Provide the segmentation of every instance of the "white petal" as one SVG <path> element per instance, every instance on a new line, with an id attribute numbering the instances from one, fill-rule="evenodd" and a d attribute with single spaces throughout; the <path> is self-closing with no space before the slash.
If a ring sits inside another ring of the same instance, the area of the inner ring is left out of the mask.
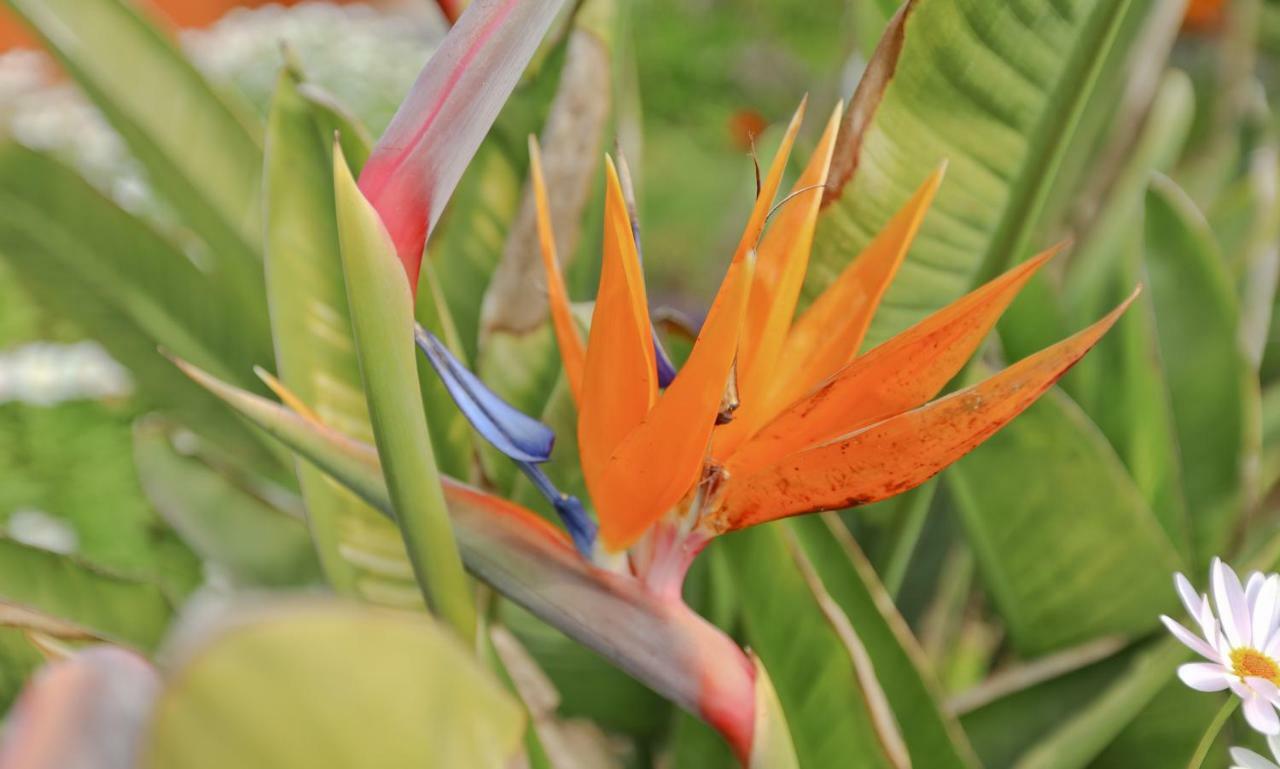
<path id="1" fill-rule="evenodd" d="M 1228 683 L 1231 691 L 1243 700 L 1251 699 L 1255 696 L 1252 690 L 1238 677 L 1232 674 L 1228 678 Z"/>
<path id="2" fill-rule="evenodd" d="M 1217 651 L 1205 641 L 1197 636 L 1177 622 L 1165 615 L 1161 615 L 1160 619 L 1171 633 L 1179 640 L 1191 649 L 1212 662 L 1220 662 L 1220 656 Z"/>
<path id="3" fill-rule="evenodd" d="M 1273 756 L 1278 760 L 1280 760 L 1280 736 L 1274 735 L 1267 737 L 1267 742 Z"/>
<path id="4" fill-rule="evenodd" d="M 1218 664 L 1212 663 L 1188 663 L 1178 667 L 1178 676 L 1186 685 L 1199 691 L 1209 692 L 1220 691 L 1229 687 L 1232 677 L 1228 671 Z"/>
<path id="5" fill-rule="evenodd" d="M 1203 596 L 1197 592 L 1186 577 L 1180 573 L 1174 574 L 1175 588 L 1188 612 L 1193 617 L 1197 617 L 1200 615 L 1202 606 L 1204 602 Z"/>
<path id="6" fill-rule="evenodd" d="M 1244 713 L 1247 721 L 1254 729 L 1267 735 L 1275 735 L 1280 734 L 1280 719 L 1277 715 L 1275 709 L 1267 700 L 1257 696 L 1244 699 Z"/>
<path id="7" fill-rule="evenodd" d="M 1256 571 L 1251 572 L 1245 584 L 1245 592 L 1246 602 L 1252 607 L 1265 581 L 1265 579 L 1261 572 Z"/>
<path id="8" fill-rule="evenodd" d="M 1268 679 L 1251 676 L 1245 679 L 1246 684 L 1257 694 L 1270 702 L 1275 703 L 1280 699 L 1280 689 Z"/>
<path id="9" fill-rule="evenodd" d="M 1235 764 L 1231 769 L 1277 769 L 1276 764 L 1249 750 L 1236 747 L 1230 748 L 1230 753 Z"/>
<path id="10" fill-rule="evenodd" d="M 1257 595 L 1251 605 L 1252 609 L 1252 636 L 1255 644 L 1262 647 L 1269 641 L 1274 621 L 1277 597 L 1280 592 L 1280 581 L 1274 576 L 1263 581 Z"/>
<path id="11" fill-rule="evenodd" d="M 1202 636 L 1209 640 L 1221 649 L 1226 649 L 1224 653 L 1229 654 L 1232 646 L 1221 632 L 1221 626 L 1214 614 L 1206 598 L 1200 615 L 1197 619 L 1202 631 Z"/>
<path id="12" fill-rule="evenodd" d="M 1237 575 L 1220 560 L 1215 560 L 1212 572 L 1213 591 L 1217 612 L 1227 638 L 1233 647 L 1249 646 L 1251 642 L 1251 626 L 1248 605 L 1245 601 L 1244 592 Z"/>

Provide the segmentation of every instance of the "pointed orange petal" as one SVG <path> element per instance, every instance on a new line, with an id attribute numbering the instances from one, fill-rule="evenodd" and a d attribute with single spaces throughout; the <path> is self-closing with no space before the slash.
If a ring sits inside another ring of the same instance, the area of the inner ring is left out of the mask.
<path id="1" fill-rule="evenodd" d="M 785 171 L 796 136 L 803 121 L 807 100 L 806 96 L 793 115 L 776 154 L 764 179 L 733 259 L 735 263 L 744 260 L 749 253 L 756 250 Z"/>
<path id="2" fill-rule="evenodd" d="M 785 343 L 787 369 L 783 372 L 768 402 L 773 409 L 782 408 L 834 373 L 855 357 L 881 299 L 905 257 L 945 173 L 945 163 L 929 177 L 873 240 L 796 321 Z"/>
<path id="3" fill-rule="evenodd" d="M 716 456 L 725 456 L 756 430 L 768 415 L 760 406 L 771 379 L 789 329 L 808 264 L 815 226 L 842 112 L 842 105 L 837 105 L 806 169 L 794 185 L 789 197 L 765 235 L 760 247 L 739 352 L 739 387 L 741 405 L 733 421 L 716 432 Z"/>
<path id="4" fill-rule="evenodd" d="M 604 486 L 604 471 L 609 458 L 625 437 L 641 424 L 656 399 L 657 387 L 654 353 L 644 285 L 626 206 L 612 159 L 607 158 L 604 247 L 600 281 L 585 355 L 578 429 L 581 462 L 588 488 L 602 516 L 607 514 L 600 500 L 612 498 Z"/>
<path id="5" fill-rule="evenodd" d="M 718 533 L 788 516 L 873 503 L 916 487 L 969 452 L 1027 408 L 1088 351 L 1115 322 L 1136 296 L 1138 291 L 1100 321 L 1073 336 L 1023 360 L 983 382 L 830 443 L 793 454 L 757 472 L 731 477 L 721 504 L 703 525 Z"/>
<path id="6" fill-rule="evenodd" d="M 747 473 L 767 465 L 781 457 L 848 433 L 921 404 L 935 396 L 961 369 L 1023 286 L 1061 247 L 1055 247 L 1013 268 L 855 360 L 807 396 L 794 403 L 766 425 L 732 457 L 733 466 Z"/>
<path id="7" fill-rule="evenodd" d="M 753 259 L 732 263 L 685 365 L 660 398 L 642 425 L 623 441 L 608 463 L 606 484 L 608 497 L 594 498 L 600 511 L 600 534 L 605 547 L 614 551 L 625 549 L 691 489 L 698 480 L 734 359 L 748 296 Z"/>
<path id="8" fill-rule="evenodd" d="M 547 294 L 553 326 L 563 364 L 575 404 L 581 407 L 583 371 L 585 362 L 585 350 L 582 339 L 574 322 L 559 262 L 550 216 L 547 192 L 543 175 L 540 152 L 536 137 L 530 135 L 529 142 L 532 187 L 535 199 L 540 250 L 547 281 Z"/>

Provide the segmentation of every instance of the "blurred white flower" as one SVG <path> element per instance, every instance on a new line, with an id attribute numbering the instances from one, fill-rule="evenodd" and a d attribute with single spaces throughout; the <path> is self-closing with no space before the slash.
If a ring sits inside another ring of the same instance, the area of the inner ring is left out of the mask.
<path id="1" fill-rule="evenodd" d="M 1234 763 L 1231 769 L 1280 769 L 1276 762 L 1280 760 L 1280 737 L 1270 736 L 1267 740 L 1271 752 L 1276 761 L 1270 760 L 1250 750 L 1234 747 L 1229 750 Z"/>
<path id="2" fill-rule="evenodd" d="M 1242 699 L 1244 714 L 1252 727 L 1267 735 L 1280 735 L 1280 718 L 1275 710 L 1280 704 L 1280 620 L 1280 575 L 1253 573 L 1243 587 L 1235 572 L 1216 558 L 1211 567 L 1212 606 L 1207 595 L 1197 594 L 1183 574 L 1175 574 L 1175 586 L 1192 619 L 1198 624 L 1201 635 L 1197 635 L 1167 616 L 1160 619 L 1179 640 L 1209 661 L 1184 664 L 1177 670 L 1181 680 L 1193 689 L 1209 692 L 1230 689 Z"/>
<path id="3" fill-rule="evenodd" d="M 127 371 L 95 342 L 84 341 L 71 344 L 35 342 L 7 351 L 0 351 L 0 403 L 15 401 L 36 405 L 50 406 L 71 400 L 123 398 L 132 392 L 132 384 Z"/>

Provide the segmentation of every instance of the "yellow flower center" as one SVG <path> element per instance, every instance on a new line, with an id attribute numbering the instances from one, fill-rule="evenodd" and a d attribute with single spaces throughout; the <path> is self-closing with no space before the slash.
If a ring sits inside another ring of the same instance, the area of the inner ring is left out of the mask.
<path id="1" fill-rule="evenodd" d="M 1230 656 L 1234 673 L 1241 677 L 1253 677 L 1264 678 L 1280 686 L 1280 664 L 1261 652 L 1250 648 L 1240 648 L 1232 651 Z"/>

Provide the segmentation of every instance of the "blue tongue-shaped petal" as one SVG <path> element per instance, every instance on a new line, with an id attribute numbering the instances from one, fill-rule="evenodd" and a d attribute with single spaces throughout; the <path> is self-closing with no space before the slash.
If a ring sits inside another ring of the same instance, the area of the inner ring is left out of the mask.
<path id="1" fill-rule="evenodd" d="M 419 325 L 415 327 L 416 342 L 460 409 L 478 433 L 505 455 L 517 461 L 535 463 L 546 462 L 550 457 L 555 438 L 554 432 L 544 424 L 518 410 L 503 400 L 467 369 L 437 337 Z"/>
<path id="2" fill-rule="evenodd" d="M 514 461 L 555 509 L 579 552 L 590 559 L 596 538 L 597 526 L 578 499 L 560 492 L 538 465 L 549 459 L 555 439 L 554 432 L 543 423 L 523 413 L 503 400 L 462 364 L 440 340 L 419 325 L 415 325 L 415 337 L 417 344 L 461 411 L 475 430 L 497 449 Z"/>
<path id="3" fill-rule="evenodd" d="M 677 371 L 668 354 L 665 350 L 656 329 L 652 329 L 656 368 L 659 386 L 666 389 L 676 377 Z"/>

